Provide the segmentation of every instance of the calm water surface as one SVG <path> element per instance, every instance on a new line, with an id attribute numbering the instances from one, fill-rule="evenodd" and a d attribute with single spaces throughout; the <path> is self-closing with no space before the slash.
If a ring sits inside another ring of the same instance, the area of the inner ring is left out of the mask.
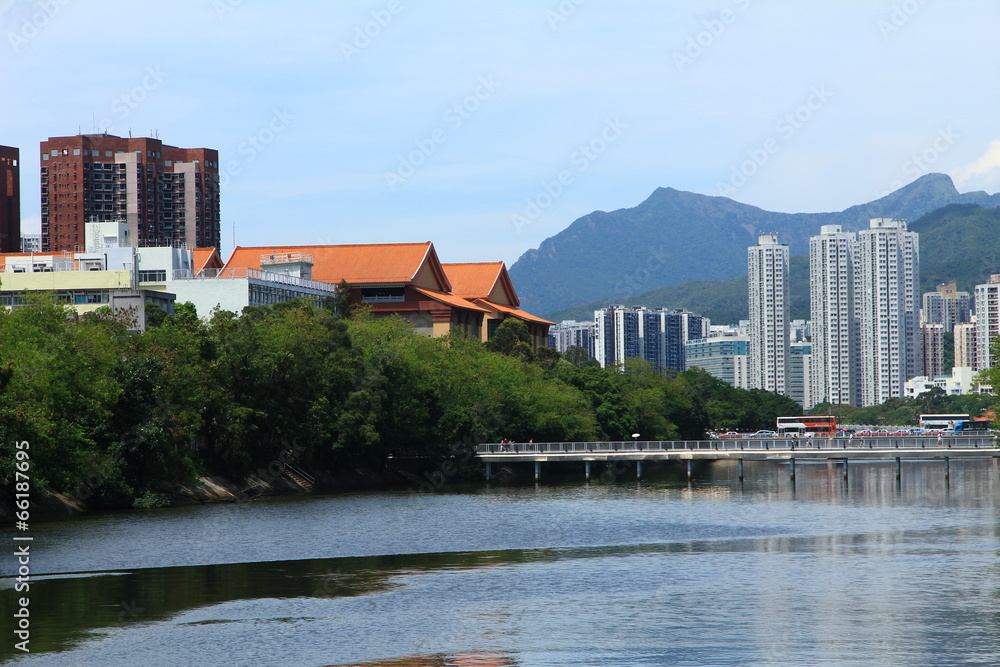
<path id="1" fill-rule="evenodd" d="M 899 487 L 891 464 L 852 464 L 848 486 L 836 465 L 799 463 L 795 488 L 789 483 L 787 465 L 748 462 L 742 488 L 732 465 L 717 464 L 692 485 L 666 481 L 637 483 L 626 474 L 610 484 L 480 488 L 440 494 L 390 493 L 298 498 L 94 516 L 32 525 L 31 656 L 16 655 L 9 636 L 0 647 L 0 659 L 24 665 L 392 665 L 397 666 L 692 665 L 1000 665 L 1000 474 L 990 462 L 952 462 L 949 485 L 938 462 L 905 463 Z M 6 629 L 15 597 L 10 577 L 0 580 Z"/>

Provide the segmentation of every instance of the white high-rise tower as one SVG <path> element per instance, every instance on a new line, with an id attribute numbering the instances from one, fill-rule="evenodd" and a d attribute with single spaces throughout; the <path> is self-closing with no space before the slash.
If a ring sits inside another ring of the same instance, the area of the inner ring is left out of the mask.
<path id="1" fill-rule="evenodd" d="M 904 382 L 919 374 L 922 358 L 919 331 L 919 234 L 907 230 L 906 220 L 882 217 L 870 219 L 870 228 L 858 233 L 858 267 L 855 286 L 858 305 L 861 405 L 873 405 L 904 395 Z"/>
<path id="2" fill-rule="evenodd" d="M 975 285 L 976 333 L 976 349 L 977 353 L 976 370 L 983 371 L 997 364 L 997 360 L 991 349 L 992 343 L 1000 333 L 1000 274 L 991 274 L 987 283 Z"/>
<path id="3" fill-rule="evenodd" d="M 852 232 L 843 232 L 841 225 L 823 225 L 819 235 L 810 237 L 810 301 L 812 328 L 812 359 L 811 390 L 814 402 L 860 405 L 858 337 L 854 276 L 857 248 L 856 235 Z"/>
<path id="4" fill-rule="evenodd" d="M 749 330 L 749 384 L 751 388 L 759 388 L 781 394 L 788 394 L 787 376 L 789 349 L 789 316 L 788 283 L 789 249 L 787 245 L 778 243 L 778 234 L 764 233 L 759 235 L 757 245 L 748 247 Z"/>

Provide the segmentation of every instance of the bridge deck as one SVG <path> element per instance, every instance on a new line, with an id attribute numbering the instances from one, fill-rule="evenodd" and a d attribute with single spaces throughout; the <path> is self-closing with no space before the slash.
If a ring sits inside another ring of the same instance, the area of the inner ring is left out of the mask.
<path id="1" fill-rule="evenodd" d="M 939 439 L 931 437 L 810 438 L 806 439 L 737 439 L 694 441 L 555 442 L 533 443 L 493 443 L 477 445 L 477 457 L 487 463 L 518 462 L 595 461 L 717 460 L 834 459 L 908 459 L 977 458 L 1000 457 L 995 438 L 991 436 L 949 436 Z"/>

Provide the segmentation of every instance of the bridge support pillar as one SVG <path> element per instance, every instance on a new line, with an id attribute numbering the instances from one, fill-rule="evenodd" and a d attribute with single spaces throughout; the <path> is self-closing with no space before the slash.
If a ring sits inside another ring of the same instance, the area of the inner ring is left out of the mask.
<path id="1" fill-rule="evenodd" d="M 637 460 L 636 465 L 636 471 L 637 479 L 641 479 L 642 473 L 642 462 L 641 460 Z"/>
<path id="2" fill-rule="evenodd" d="M 849 459 L 845 458 L 843 460 L 843 480 L 845 484 L 849 484 Z"/>
<path id="3" fill-rule="evenodd" d="M 737 462 L 738 464 L 738 479 L 741 484 L 744 480 L 744 460 L 739 458 Z"/>
<path id="4" fill-rule="evenodd" d="M 487 481 L 491 478 L 491 463 L 487 462 L 485 465 L 485 475 Z"/>
<path id="5" fill-rule="evenodd" d="M 944 457 L 944 476 L 946 484 L 950 481 L 950 457 Z"/>
<path id="6" fill-rule="evenodd" d="M 535 461 L 534 466 L 534 478 L 536 482 L 540 479 L 541 461 Z"/>
<path id="7" fill-rule="evenodd" d="M 585 461 L 585 479 L 589 482 L 591 478 L 591 462 L 589 461 Z"/>
<path id="8" fill-rule="evenodd" d="M 790 479 L 794 485 L 795 479 L 795 457 L 789 459 L 789 463 Z"/>
<path id="9" fill-rule="evenodd" d="M 687 461 L 687 481 L 690 483 L 692 480 L 693 473 L 692 472 L 693 461 L 689 458 Z"/>

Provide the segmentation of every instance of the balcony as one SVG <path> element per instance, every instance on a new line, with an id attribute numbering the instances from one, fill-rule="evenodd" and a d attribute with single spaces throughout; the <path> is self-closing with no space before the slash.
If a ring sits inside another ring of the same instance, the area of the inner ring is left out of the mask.
<path id="1" fill-rule="evenodd" d="M 281 284 L 328 292 L 332 294 L 336 293 L 337 286 L 327 283 L 251 268 L 231 268 L 227 269 L 206 269 L 196 276 L 191 270 L 179 269 L 173 271 L 173 280 L 237 279 L 241 278 Z"/>

